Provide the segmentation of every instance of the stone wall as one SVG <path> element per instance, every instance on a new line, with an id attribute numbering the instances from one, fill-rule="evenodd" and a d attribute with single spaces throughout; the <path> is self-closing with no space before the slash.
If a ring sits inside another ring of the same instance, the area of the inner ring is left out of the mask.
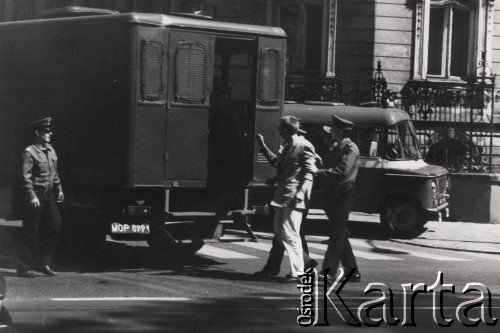
<path id="1" fill-rule="evenodd" d="M 337 36 L 337 47 L 336 62 L 348 91 L 355 81 L 359 81 L 360 86 L 370 86 L 378 60 L 381 61 L 383 72 L 388 84 L 388 88 L 398 92 L 410 78 L 412 55 L 413 23 L 414 11 L 415 6 L 414 1 L 402 0 L 339 0 L 338 5 Z"/>
<path id="2" fill-rule="evenodd" d="M 359 81 L 360 86 L 369 86 L 373 76 L 374 62 L 374 48 L 373 48 L 375 36 L 375 2 L 367 0 L 339 0 L 337 7 L 336 57 L 336 68 L 344 83 L 346 91 L 352 90 L 354 81 Z"/>
<path id="3" fill-rule="evenodd" d="M 500 224 L 500 174 L 451 174 L 450 207 L 450 221 L 456 221 L 487 223 Z"/>
<path id="4" fill-rule="evenodd" d="M 383 72 L 388 84 L 388 88 L 394 91 L 400 91 L 403 86 L 411 77 L 411 73 L 413 54 L 413 26 L 415 5 L 414 1 L 402 0 L 377 0 L 375 7 L 375 28 L 374 51 L 374 64 L 377 60 L 381 61 Z"/>

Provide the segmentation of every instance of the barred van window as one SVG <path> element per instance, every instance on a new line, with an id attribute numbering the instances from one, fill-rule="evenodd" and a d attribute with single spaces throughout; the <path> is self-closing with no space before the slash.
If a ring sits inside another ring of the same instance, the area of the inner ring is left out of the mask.
<path id="1" fill-rule="evenodd" d="M 275 49 L 266 49 L 263 54 L 261 72 L 260 92 L 259 101 L 261 104 L 270 105 L 278 104 L 276 103 L 279 101 L 281 76 L 280 69 L 281 67 L 279 50 Z"/>
<path id="2" fill-rule="evenodd" d="M 141 91 L 142 99 L 148 101 L 157 101 L 161 99 L 162 92 L 164 88 L 163 79 L 163 60 L 164 50 L 163 45 L 160 41 L 147 40 L 143 40 L 142 43 L 141 66 Z"/>
<path id="3" fill-rule="evenodd" d="M 196 41 L 182 41 L 177 46 L 175 56 L 175 60 L 176 64 L 175 68 L 176 72 L 175 100 L 179 102 L 183 102 L 197 104 L 203 104 L 206 99 L 208 54 L 207 51 L 207 46 Z"/>

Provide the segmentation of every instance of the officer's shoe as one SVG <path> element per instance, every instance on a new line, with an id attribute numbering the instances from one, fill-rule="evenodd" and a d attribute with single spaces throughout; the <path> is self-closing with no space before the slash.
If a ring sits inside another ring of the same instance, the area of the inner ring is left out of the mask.
<path id="1" fill-rule="evenodd" d="M 311 259 L 305 264 L 304 270 L 311 269 L 315 268 L 318 264 L 317 260 Z"/>
<path id="2" fill-rule="evenodd" d="M 22 270 L 24 271 L 18 270 L 17 272 L 17 276 L 25 278 L 35 278 L 36 276 L 35 272 L 31 270 Z"/>
<path id="3" fill-rule="evenodd" d="M 351 282 L 361 282 L 361 276 L 358 270 L 356 270 L 354 274 L 353 274 L 349 280 Z"/>
<path id="4" fill-rule="evenodd" d="M 361 276 L 358 270 L 356 268 L 356 270 L 352 276 L 350 277 L 348 281 L 352 283 L 356 283 L 361 282 Z M 336 281 L 337 277 L 329 274 L 327 274 L 326 277 L 327 281 L 331 284 Z M 319 274 L 319 279 L 322 280 L 324 279 L 324 275 L 323 274 Z"/>
<path id="5" fill-rule="evenodd" d="M 54 272 L 50 267 L 49 265 L 44 265 L 40 268 L 40 272 L 48 276 L 53 277 L 58 275 L 58 273 Z"/>

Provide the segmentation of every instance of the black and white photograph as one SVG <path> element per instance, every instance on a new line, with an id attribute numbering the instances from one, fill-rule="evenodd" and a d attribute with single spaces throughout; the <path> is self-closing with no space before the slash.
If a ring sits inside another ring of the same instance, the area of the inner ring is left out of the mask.
<path id="1" fill-rule="evenodd" d="M 498 332 L 500 325 L 500 43 L 500 0 L 0 0 L 0 333 L 201 332 Z"/>

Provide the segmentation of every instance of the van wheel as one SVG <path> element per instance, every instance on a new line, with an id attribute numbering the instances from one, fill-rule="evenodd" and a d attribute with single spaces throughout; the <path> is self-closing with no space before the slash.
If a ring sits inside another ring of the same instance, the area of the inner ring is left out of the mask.
<path id="1" fill-rule="evenodd" d="M 381 221 L 388 231 L 395 237 L 408 238 L 412 238 L 419 234 L 423 226 L 427 222 L 424 218 L 424 215 L 418 205 L 409 201 L 402 201 L 400 202 L 392 202 L 385 205 L 380 215 L 381 217 Z"/>
<path id="2" fill-rule="evenodd" d="M 84 209 L 68 208 L 66 211 L 64 225 L 65 232 L 64 233 L 66 246 L 69 250 L 82 251 L 98 251 L 102 249 L 106 240 L 106 228 L 103 217 L 95 211 L 90 209 Z"/>
<path id="3" fill-rule="evenodd" d="M 180 244 L 174 243 L 161 235 L 155 234 L 150 235 L 147 240 L 149 246 L 156 254 L 169 256 L 176 255 L 191 255 L 195 253 L 202 248 L 204 244 L 203 241 L 196 242 L 185 244 Z"/>

